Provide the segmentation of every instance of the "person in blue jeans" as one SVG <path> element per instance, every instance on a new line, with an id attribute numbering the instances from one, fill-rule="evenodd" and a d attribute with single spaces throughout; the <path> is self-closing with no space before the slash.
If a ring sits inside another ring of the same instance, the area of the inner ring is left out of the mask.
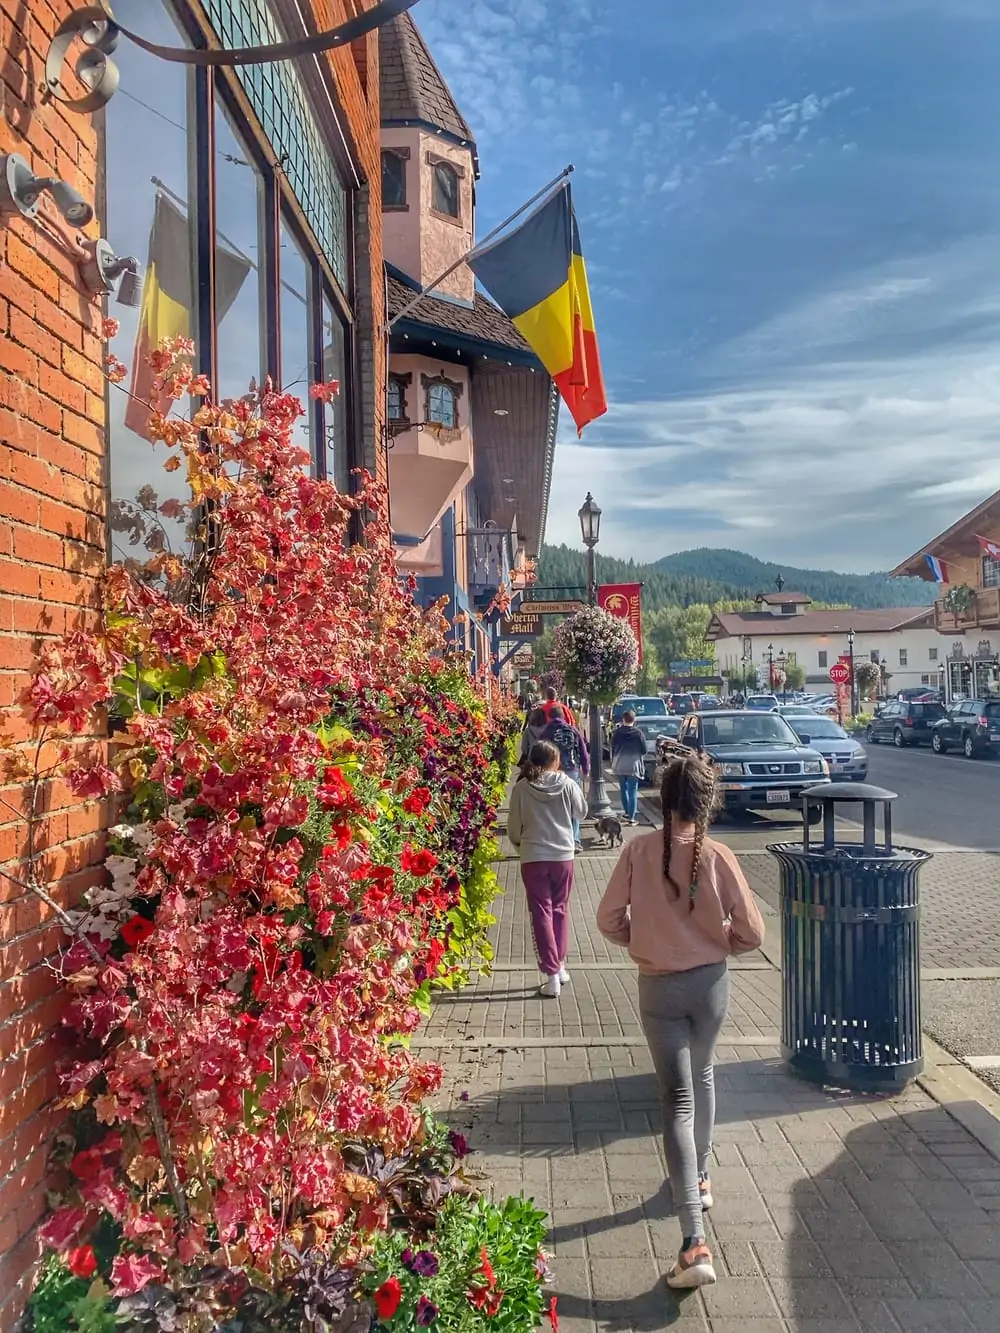
<path id="1" fill-rule="evenodd" d="M 556 718 L 545 727 L 538 739 L 555 745 L 560 757 L 559 769 L 572 779 L 582 790 L 583 784 L 582 779 L 588 775 L 590 770 L 589 750 L 585 737 L 578 727 L 562 718 Z M 573 832 L 575 849 L 579 851 L 582 847 L 581 839 L 580 819 L 573 817 Z"/>
<path id="2" fill-rule="evenodd" d="M 645 772 L 646 740 L 643 734 L 635 725 L 635 713 L 630 709 L 623 713 L 621 722 L 611 735 L 611 754 L 612 772 L 618 778 L 623 812 L 626 824 L 634 825 L 637 821 L 637 808 L 639 783 Z"/>

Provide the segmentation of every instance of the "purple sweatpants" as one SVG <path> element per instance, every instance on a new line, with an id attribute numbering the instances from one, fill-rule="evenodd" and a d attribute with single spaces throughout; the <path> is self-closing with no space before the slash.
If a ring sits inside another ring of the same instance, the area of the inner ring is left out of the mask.
<path id="1" fill-rule="evenodd" d="M 547 976 L 557 975 L 567 958 L 569 929 L 568 910 L 574 875 L 574 862 L 570 860 L 553 862 L 529 862 L 521 864 L 521 873 L 526 892 L 536 952 L 541 972 Z"/>

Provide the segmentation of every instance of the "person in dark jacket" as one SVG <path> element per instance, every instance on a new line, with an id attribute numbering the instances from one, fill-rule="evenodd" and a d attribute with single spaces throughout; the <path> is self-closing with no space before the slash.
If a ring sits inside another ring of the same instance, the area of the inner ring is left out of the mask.
<path id="1" fill-rule="evenodd" d="M 582 788 L 582 778 L 590 773 L 590 760 L 589 751 L 585 737 L 578 727 L 561 717 L 557 717 L 547 725 L 539 738 L 556 746 L 560 755 L 560 769 L 573 779 Z M 582 848 L 580 836 L 580 821 L 574 818 L 573 825 L 574 841 L 578 850 Z"/>
<path id="2" fill-rule="evenodd" d="M 631 709 L 623 713 L 621 722 L 612 733 L 610 747 L 612 771 L 619 781 L 620 795 L 625 822 L 632 826 L 637 823 L 637 807 L 639 783 L 645 772 L 646 742 L 644 735 L 635 725 L 636 714 Z"/>
<path id="3" fill-rule="evenodd" d="M 548 720 L 542 708 L 535 708 L 529 712 L 521 740 L 521 748 L 517 766 L 523 770 L 528 761 L 528 756 L 533 745 L 540 740 L 548 724 Z"/>

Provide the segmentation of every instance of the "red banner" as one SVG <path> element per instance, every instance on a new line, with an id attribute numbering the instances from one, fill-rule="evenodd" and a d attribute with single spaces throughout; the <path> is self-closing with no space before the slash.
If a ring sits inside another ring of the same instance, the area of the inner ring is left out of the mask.
<path id="1" fill-rule="evenodd" d="M 637 641 L 639 665 L 642 665 L 643 654 L 641 600 L 641 583 L 603 585 L 598 588 L 597 601 L 599 606 L 613 616 L 628 622 Z"/>

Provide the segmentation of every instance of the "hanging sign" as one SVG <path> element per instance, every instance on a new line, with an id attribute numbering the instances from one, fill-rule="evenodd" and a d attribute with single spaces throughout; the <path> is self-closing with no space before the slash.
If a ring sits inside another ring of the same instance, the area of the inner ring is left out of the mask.
<path id="1" fill-rule="evenodd" d="M 599 586 L 597 596 L 598 605 L 612 616 L 626 621 L 630 626 L 636 639 L 638 648 L 638 662 L 642 665 L 643 653 L 641 607 L 641 583 Z"/>
<path id="2" fill-rule="evenodd" d="M 540 601 L 526 598 L 522 598 L 519 611 L 540 616 L 545 615 L 571 615 L 582 610 L 584 605 L 581 601 Z"/>
<path id="3" fill-rule="evenodd" d="M 500 624 L 500 638 L 505 639 L 523 639 L 539 637 L 542 631 L 541 620 L 541 615 L 533 610 L 526 611 L 520 610 L 502 618 Z"/>

